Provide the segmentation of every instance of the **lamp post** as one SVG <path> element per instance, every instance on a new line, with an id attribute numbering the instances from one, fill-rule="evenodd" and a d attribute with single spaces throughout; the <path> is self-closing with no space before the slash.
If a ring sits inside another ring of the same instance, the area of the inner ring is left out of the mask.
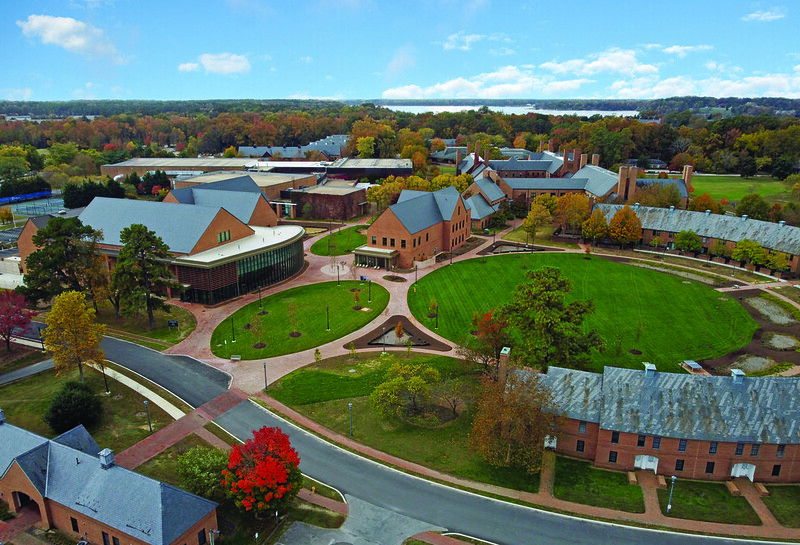
<path id="1" fill-rule="evenodd" d="M 236 341 L 235 337 L 234 322 L 232 315 L 230 320 L 231 322 L 232 340 L 232 342 L 235 343 Z"/>
<path id="2" fill-rule="evenodd" d="M 438 330 L 438 317 L 440 310 L 439 306 L 437 305 L 435 316 L 435 329 Z"/>
<path id="3" fill-rule="evenodd" d="M 144 403 L 146 410 L 148 421 L 149 430 L 152 434 L 152 428 L 151 421 L 149 413 L 148 401 L 145 398 Z"/>
<path id="4" fill-rule="evenodd" d="M 209 530 L 210 544 L 210 545 L 214 545 L 214 534 L 219 534 L 220 532 L 219 530 L 211 529 Z"/>
<path id="5" fill-rule="evenodd" d="M 368 302 L 372 303 L 371 302 L 371 280 L 368 280 Z"/>
<path id="6" fill-rule="evenodd" d="M 418 267 L 419 266 L 415 265 L 415 284 L 417 284 L 418 280 Z"/>
<path id="7" fill-rule="evenodd" d="M 259 303 L 259 309 L 262 310 L 263 310 L 261 294 L 261 287 L 260 285 L 258 289 Z"/>
<path id="8" fill-rule="evenodd" d="M 264 382 L 265 386 L 264 391 L 267 392 L 268 388 L 267 374 L 266 367 L 266 362 L 263 362 L 264 376 Z"/>
<path id="9" fill-rule="evenodd" d="M 337 274 L 337 286 L 340 286 L 340 274 L 339 265 L 337 262 L 336 266 Z"/>
<path id="10" fill-rule="evenodd" d="M 326 315 L 327 331 L 330 331 L 329 314 L 329 305 L 326 305 Z"/>
<path id="11" fill-rule="evenodd" d="M 42 348 L 42 351 L 45 351 L 44 339 L 43 334 L 42 335 L 43 329 L 40 327 L 38 328 L 40 340 Z"/>
<path id="12" fill-rule="evenodd" d="M 385 336 L 386 330 L 385 326 L 383 327 L 382 328 L 382 335 L 383 349 L 382 351 L 385 356 L 386 350 L 386 340 Z"/>
<path id="13" fill-rule="evenodd" d="M 349 405 L 350 428 L 350 436 L 353 436 L 353 430 L 352 411 L 352 407 L 353 405 L 351 401 L 348 405 Z"/>
<path id="14" fill-rule="evenodd" d="M 104 366 L 104 363 L 101 359 L 100 364 L 103 375 L 105 387 L 105 391 L 106 395 L 110 395 L 110 391 L 108 386 L 107 379 Z"/>
<path id="15" fill-rule="evenodd" d="M 667 507 L 667 514 L 669 514 L 671 510 L 671 503 L 674 489 L 674 485 L 677 479 L 677 478 L 674 474 L 671 479 L 672 484 L 671 485 L 670 494 Z"/>

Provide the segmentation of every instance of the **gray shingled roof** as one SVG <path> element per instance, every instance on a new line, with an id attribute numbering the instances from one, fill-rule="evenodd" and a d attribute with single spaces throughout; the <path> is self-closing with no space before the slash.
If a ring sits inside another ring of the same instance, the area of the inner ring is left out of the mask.
<path id="1" fill-rule="evenodd" d="M 389 208 L 401 222 L 410 234 L 413 234 L 443 221 L 448 221 L 452 218 L 457 202 L 462 198 L 454 187 L 450 186 L 434 192 L 429 192 L 406 190 L 402 191 L 397 203 Z"/>
<path id="2" fill-rule="evenodd" d="M 249 223 L 259 200 L 267 200 L 260 188 L 249 175 L 245 175 L 229 179 L 172 190 L 172 195 L 182 204 L 192 204 L 198 206 L 205 206 L 217 208 L 224 208 L 243 223 Z"/>
<path id="3" fill-rule="evenodd" d="M 678 232 L 691 229 L 699 236 L 722 240 L 737 242 L 741 240 L 748 239 L 759 242 L 763 247 L 795 255 L 800 254 L 800 228 L 768 222 L 731 216 L 689 211 L 685 210 L 634 206 L 633 208 L 641 222 L 643 229 L 651 229 L 669 232 Z M 609 221 L 622 205 L 599 204 L 594 207 L 599 207 Z"/>
<path id="4" fill-rule="evenodd" d="M 470 211 L 471 220 L 481 220 L 495 213 L 499 208 L 499 203 L 491 206 L 486 200 L 482 194 L 479 193 L 472 196 L 465 200 L 465 205 Z"/>
<path id="5" fill-rule="evenodd" d="M 99 446 L 82 424 L 56 437 L 52 441 L 81 451 L 87 454 L 94 455 L 101 450 Z"/>
<path id="6" fill-rule="evenodd" d="M 549 367 L 547 374 L 541 375 L 543 384 L 552 391 L 554 400 L 558 405 L 560 410 L 570 418 L 585 421 L 597 422 L 600 404 L 602 397 L 602 375 L 589 372 L 564 369 L 556 367 Z"/>
<path id="7" fill-rule="evenodd" d="M 587 183 L 587 179 L 571 178 L 513 178 L 509 177 L 502 180 L 511 188 L 517 190 L 584 190 Z"/>
<path id="8" fill-rule="evenodd" d="M 103 231 L 103 243 L 121 247 L 120 234 L 123 229 L 133 224 L 143 224 L 158 235 L 169 248 L 171 252 L 189 254 L 221 209 L 206 206 L 96 197 L 79 216 L 83 224 Z"/>
<path id="9" fill-rule="evenodd" d="M 585 190 L 593 195 L 600 197 L 605 196 L 617 186 L 618 182 L 618 175 L 603 168 L 593 165 L 586 165 L 575 173 L 571 179 L 585 179 Z"/>
<path id="10" fill-rule="evenodd" d="M 487 197 L 490 202 L 506 198 L 506 195 L 500 187 L 490 179 L 486 178 L 480 178 L 474 181 L 482 193 Z"/>
<path id="11" fill-rule="evenodd" d="M 4 422 L 0 427 L 0 463 L 9 458 L 8 465 L 15 459 L 31 481 L 44 496 L 51 500 L 152 545 L 168 545 L 216 507 L 215 503 L 116 465 L 103 469 L 100 464 L 99 457 L 36 435 Z M 60 439 L 76 440 L 86 432 L 74 431 L 60 436 Z M 77 441 L 82 444 L 87 443 L 84 438 Z"/>

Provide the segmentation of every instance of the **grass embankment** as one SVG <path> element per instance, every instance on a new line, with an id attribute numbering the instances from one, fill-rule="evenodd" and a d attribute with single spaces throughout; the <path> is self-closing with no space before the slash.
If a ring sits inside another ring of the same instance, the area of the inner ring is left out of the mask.
<path id="1" fill-rule="evenodd" d="M 107 335 L 121 338 L 144 345 L 157 350 L 162 350 L 180 342 L 188 336 L 196 327 L 196 318 L 186 309 L 169 304 L 170 313 L 160 310 L 156 311 L 154 315 L 156 326 L 150 329 L 147 314 L 134 318 L 116 317 L 113 308 L 107 301 L 99 305 L 97 316 L 97 322 L 107 325 Z M 178 327 L 169 327 L 169 321 L 178 321 Z"/>
<path id="2" fill-rule="evenodd" d="M 681 480 L 674 485 L 671 512 L 667 514 L 667 505 L 669 501 L 670 487 L 657 490 L 659 504 L 663 514 L 670 517 L 709 522 L 715 522 L 728 524 L 761 525 L 761 520 L 744 497 L 731 495 L 723 483 L 715 482 Z"/>
<path id="3" fill-rule="evenodd" d="M 556 460 L 555 478 L 553 490 L 553 496 L 564 501 L 634 513 L 645 513 L 645 508 L 643 493 L 641 486 L 628 484 L 626 473 L 593 468 L 589 462 L 558 456 Z"/>
<path id="4" fill-rule="evenodd" d="M 770 203 L 779 202 L 785 202 L 791 200 L 791 187 L 783 182 L 770 177 L 757 177 L 745 179 L 739 176 L 713 176 L 693 175 L 692 180 L 693 192 L 690 197 L 696 197 L 706 193 L 717 201 L 725 199 L 730 203 L 741 201 L 742 197 L 752 193 L 758 194 Z"/>
<path id="5" fill-rule="evenodd" d="M 749 343 L 759 325 L 736 300 L 704 285 L 664 273 L 620 264 L 596 257 L 588 260 L 577 254 L 515 254 L 472 259 L 442 268 L 420 279 L 415 290 L 408 293 L 409 307 L 421 324 L 433 328 L 433 319 L 428 317 L 431 299 L 438 303 L 439 335 L 458 343 L 474 328 L 470 323 L 475 311 L 484 313 L 509 301 L 515 288 L 526 280 L 525 272 L 546 266 L 558 267 L 573 283 L 572 299 L 591 299 L 596 305 L 596 312 L 586 320 L 585 327 L 597 329 L 607 342 L 606 351 L 592 356 L 591 370 L 600 372 L 605 365 L 640 369 L 643 361 L 654 363 L 660 370 L 680 372 L 679 363 L 687 359 L 707 359 L 722 356 Z M 464 290 L 472 285 L 467 298 Z"/>
<path id="6" fill-rule="evenodd" d="M 212 332 L 211 349 L 216 356 L 227 358 L 234 354 L 241 355 L 243 359 L 257 359 L 277 356 L 301 351 L 331 342 L 361 328 L 379 315 L 388 304 L 389 295 L 387 290 L 373 281 L 371 286 L 372 302 L 368 302 L 368 286 L 366 282 L 342 280 L 339 287 L 335 281 L 298 287 L 266 297 L 262 300 L 264 315 L 260 314 L 259 301 L 255 301 L 232 314 L 236 342 L 232 343 L 231 318 L 225 320 Z M 358 305 L 365 307 L 357 311 L 354 295 L 355 289 L 360 290 Z M 247 324 L 253 325 L 258 320 L 261 325 L 260 335 L 253 327 L 245 329 Z M 327 330 L 326 307 L 329 308 L 330 331 Z M 266 344 L 263 348 L 253 347 L 258 343 Z M 294 305 L 295 312 L 289 313 L 290 305 Z M 294 332 L 299 332 L 300 336 L 290 336 Z"/>
<path id="7" fill-rule="evenodd" d="M 551 241 L 550 238 L 554 231 L 554 227 L 550 225 L 539 228 L 536 234 L 535 241 L 531 242 L 528 235 L 522 227 L 517 228 L 502 237 L 502 240 L 505 240 L 520 243 L 527 243 L 533 246 L 544 246 L 574 249 L 579 249 L 578 244 Z"/>
<path id="8" fill-rule="evenodd" d="M 768 488 L 770 496 L 761 498 L 763 502 L 772 513 L 781 525 L 792 528 L 800 528 L 800 486 L 794 485 L 770 485 Z"/>
<path id="9" fill-rule="evenodd" d="M 412 354 L 410 360 L 403 352 L 389 352 L 387 356 L 372 354 L 357 354 L 355 361 L 348 356 L 332 358 L 296 371 L 270 386 L 270 394 L 280 401 L 321 424 L 344 435 L 350 433 L 349 403 L 353 404 L 352 413 L 354 438 L 362 443 L 400 458 L 460 477 L 534 493 L 539 489 L 539 475 L 530 475 L 515 469 L 495 468 L 487 464 L 469 448 L 469 434 L 472 423 L 472 412 L 462 412 L 455 420 L 440 426 L 423 427 L 411 424 L 398 416 L 384 418 L 377 415 L 371 405 L 369 395 L 376 386 L 384 381 L 387 369 L 395 361 L 409 361 L 415 364 L 428 364 L 438 369 L 445 382 L 462 382 L 470 386 L 477 385 L 478 376 L 473 369 L 466 368 L 461 360 L 444 356 Z"/>
<path id="10" fill-rule="evenodd" d="M 86 381 L 103 401 L 104 415 L 99 426 L 95 429 L 88 430 L 101 448 L 107 447 L 119 452 L 150 435 L 145 407 L 143 403 L 146 397 L 109 378 L 108 381 L 111 395 L 106 396 L 103 377 L 100 372 L 84 366 L 84 374 Z M 4 386 L 0 390 L 0 397 L 5 414 L 9 423 L 46 437 L 56 437 L 43 419 L 52 398 L 67 380 L 80 380 L 76 369 L 56 378 L 54 371 L 47 371 Z M 153 430 L 157 431 L 173 421 L 166 413 L 154 404 L 150 402 L 149 409 Z"/>
<path id="11" fill-rule="evenodd" d="M 366 243 L 367 237 L 363 233 L 367 228 L 359 225 L 342 229 L 338 229 L 317 241 L 311 246 L 310 250 L 312 254 L 322 256 L 339 256 L 349 254 L 356 248 Z"/>

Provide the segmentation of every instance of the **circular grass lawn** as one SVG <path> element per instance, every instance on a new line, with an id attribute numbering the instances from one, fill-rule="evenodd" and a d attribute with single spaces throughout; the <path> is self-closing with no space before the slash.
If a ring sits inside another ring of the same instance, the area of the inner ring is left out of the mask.
<path id="1" fill-rule="evenodd" d="M 438 305 L 438 334 L 454 342 L 462 342 L 474 328 L 470 323 L 475 311 L 484 313 L 509 301 L 515 288 L 526 280 L 525 272 L 546 266 L 558 267 L 572 281 L 573 291 L 568 299 L 592 299 L 597 311 L 584 322 L 587 329 L 596 328 L 606 341 L 606 352 L 592 355 L 591 370 L 601 372 L 604 365 L 640 369 L 644 360 L 653 363 L 661 370 L 678 372 L 681 361 L 715 358 L 729 353 L 749 343 L 758 325 L 741 305 L 732 298 L 707 286 L 664 273 L 595 258 L 588 260 L 577 254 L 510 255 L 472 259 L 439 269 L 421 279 L 416 290 L 409 290 L 408 301 L 412 314 L 424 325 L 433 330 L 435 320 L 428 317 L 432 298 Z"/>
<path id="2" fill-rule="evenodd" d="M 255 301 L 240 309 L 216 327 L 211 338 L 211 351 L 218 357 L 229 358 L 233 355 L 239 355 L 246 360 L 272 357 L 301 351 L 328 343 L 359 329 L 377 317 L 388 304 L 389 295 L 387 290 L 373 281 L 371 289 L 372 301 L 368 303 L 368 286 L 366 282 L 342 280 L 340 286 L 334 281 L 293 288 L 262 299 L 263 309 L 268 314 L 260 315 L 259 301 Z M 329 307 L 330 331 L 326 330 L 326 306 Z M 359 303 L 355 301 L 353 289 L 359 289 Z M 236 342 L 232 342 L 232 329 L 231 320 Z M 296 308 L 293 318 L 290 304 Z M 359 305 L 365 308 L 356 311 L 354 307 Z M 265 347 L 254 347 L 264 343 Z"/>
<path id="3" fill-rule="evenodd" d="M 349 254 L 356 248 L 366 243 L 368 238 L 358 230 L 366 230 L 366 226 L 360 225 L 341 229 L 336 230 L 317 241 L 311 246 L 310 250 L 312 254 L 320 256 L 337 256 Z"/>

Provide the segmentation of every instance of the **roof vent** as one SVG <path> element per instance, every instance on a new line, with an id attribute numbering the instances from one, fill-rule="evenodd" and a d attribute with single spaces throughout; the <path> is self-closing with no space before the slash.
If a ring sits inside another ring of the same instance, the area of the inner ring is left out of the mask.
<path id="1" fill-rule="evenodd" d="M 102 469 L 108 469 L 114 465 L 114 455 L 112 450 L 105 448 L 99 454 L 100 464 Z"/>
<path id="2" fill-rule="evenodd" d="M 644 362 L 643 364 L 645 369 L 645 378 L 650 378 L 655 376 L 656 367 L 655 365 L 648 362 Z"/>
<path id="3" fill-rule="evenodd" d="M 638 203 L 637 201 L 635 204 L 635 209 L 638 210 L 640 205 L 639 201 Z"/>
<path id="4" fill-rule="evenodd" d="M 746 221 L 748 219 L 748 215 L 747 214 L 743 214 L 745 215 L 742 215 L 742 221 Z"/>
<path id="5" fill-rule="evenodd" d="M 732 369 L 731 371 L 731 375 L 733 379 L 733 383 L 736 384 L 743 384 L 743 380 L 745 376 L 745 374 L 742 370 L 738 369 Z"/>
<path id="6" fill-rule="evenodd" d="M 0 411 L 0 424 L 1 424 L 5 423 L 5 419 L 4 412 L 1 408 Z"/>
<path id="7" fill-rule="evenodd" d="M 781 220 L 778 222 L 781 227 L 785 226 L 786 224 L 787 223 L 783 220 Z"/>
<path id="8" fill-rule="evenodd" d="M 705 212 L 706 215 L 710 215 L 711 214 L 711 210 L 710 209 L 706 209 Z"/>
<path id="9" fill-rule="evenodd" d="M 670 212 L 674 211 L 675 209 L 675 207 L 674 206 L 670 206 Z"/>

